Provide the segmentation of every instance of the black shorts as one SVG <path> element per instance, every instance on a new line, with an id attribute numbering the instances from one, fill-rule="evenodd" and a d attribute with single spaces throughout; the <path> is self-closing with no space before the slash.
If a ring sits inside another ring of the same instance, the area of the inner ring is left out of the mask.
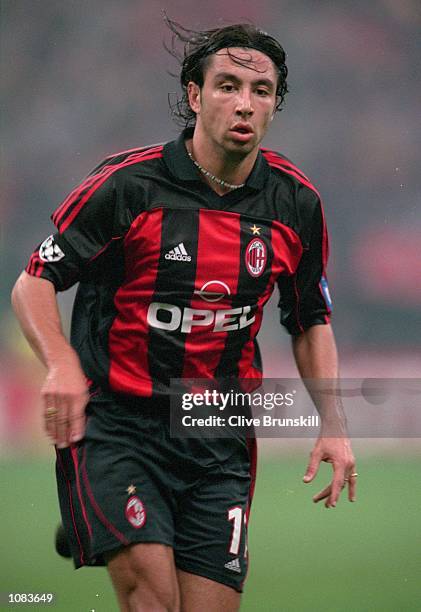
<path id="1" fill-rule="evenodd" d="M 173 547 L 176 566 L 182 570 L 220 582 L 241 591 L 248 565 L 247 540 L 247 525 L 255 477 L 255 441 L 240 437 L 208 439 L 183 439 L 170 436 L 168 407 L 149 400 L 130 402 L 103 394 L 91 400 L 87 408 L 87 425 L 85 438 L 77 445 L 57 451 L 56 471 L 61 512 L 76 568 L 86 565 L 104 565 L 103 553 L 134 543 L 147 542 L 161 543 Z"/>

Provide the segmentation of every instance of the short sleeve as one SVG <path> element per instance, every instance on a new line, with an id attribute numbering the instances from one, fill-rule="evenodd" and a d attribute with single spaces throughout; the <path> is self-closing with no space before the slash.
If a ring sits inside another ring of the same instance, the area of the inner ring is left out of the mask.
<path id="1" fill-rule="evenodd" d="M 305 237 L 303 254 L 294 275 L 288 276 L 283 276 L 278 279 L 278 286 L 280 294 L 279 304 L 281 323 L 291 335 L 297 335 L 314 325 L 330 323 L 331 304 L 325 268 L 327 264 L 328 254 L 328 242 L 327 231 L 321 203 L 318 197 L 308 224 L 308 228 L 304 228 L 303 234 Z"/>
<path id="2" fill-rule="evenodd" d="M 29 274 L 47 279 L 53 283 L 57 291 L 63 291 L 79 281 L 86 267 L 121 233 L 116 222 L 116 200 L 114 178 L 110 173 L 103 170 L 94 174 L 89 175 L 82 183 L 75 188 L 51 216 L 52 220 L 56 227 L 57 231 L 46 238 L 34 251 L 25 269 Z"/>

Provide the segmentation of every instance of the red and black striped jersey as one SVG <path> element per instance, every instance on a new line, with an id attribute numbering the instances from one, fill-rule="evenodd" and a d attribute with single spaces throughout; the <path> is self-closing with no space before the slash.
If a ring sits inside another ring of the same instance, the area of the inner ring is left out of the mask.
<path id="1" fill-rule="evenodd" d="M 129 395 L 146 396 L 168 392 L 170 378 L 261 378 L 261 368 L 256 336 L 261 325 L 263 308 L 277 284 L 280 294 L 281 322 L 291 334 L 298 334 L 313 325 L 329 322 L 330 306 L 325 274 L 328 250 L 326 229 L 319 195 L 306 176 L 282 155 L 265 149 L 260 150 L 254 167 L 244 187 L 220 196 L 204 183 L 199 172 L 187 155 L 184 139 L 192 133 L 185 131 L 177 141 L 112 155 L 96 167 L 80 185 L 76 187 L 51 216 L 57 230 L 35 250 L 26 269 L 29 274 L 48 279 L 59 292 L 79 282 L 73 310 L 71 340 L 80 357 L 86 375 L 100 387 Z"/>

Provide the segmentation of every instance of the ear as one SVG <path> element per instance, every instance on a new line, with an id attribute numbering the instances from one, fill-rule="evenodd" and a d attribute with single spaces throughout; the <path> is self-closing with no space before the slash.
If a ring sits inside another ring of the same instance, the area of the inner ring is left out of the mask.
<path id="1" fill-rule="evenodd" d="M 197 84 L 192 81 L 190 81 L 187 86 L 187 92 L 189 104 L 192 110 L 197 114 L 200 112 L 201 103 L 200 98 L 200 88 Z"/>

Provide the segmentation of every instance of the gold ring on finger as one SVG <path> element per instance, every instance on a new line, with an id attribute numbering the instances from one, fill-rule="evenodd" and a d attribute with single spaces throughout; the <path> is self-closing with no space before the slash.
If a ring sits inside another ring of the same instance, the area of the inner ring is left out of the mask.
<path id="1" fill-rule="evenodd" d="M 56 408 L 54 407 L 48 407 L 46 410 L 46 411 L 45 415 L 47 419 L 51 419 L 55 417 L 56 416 L 58 412 Z"/>

